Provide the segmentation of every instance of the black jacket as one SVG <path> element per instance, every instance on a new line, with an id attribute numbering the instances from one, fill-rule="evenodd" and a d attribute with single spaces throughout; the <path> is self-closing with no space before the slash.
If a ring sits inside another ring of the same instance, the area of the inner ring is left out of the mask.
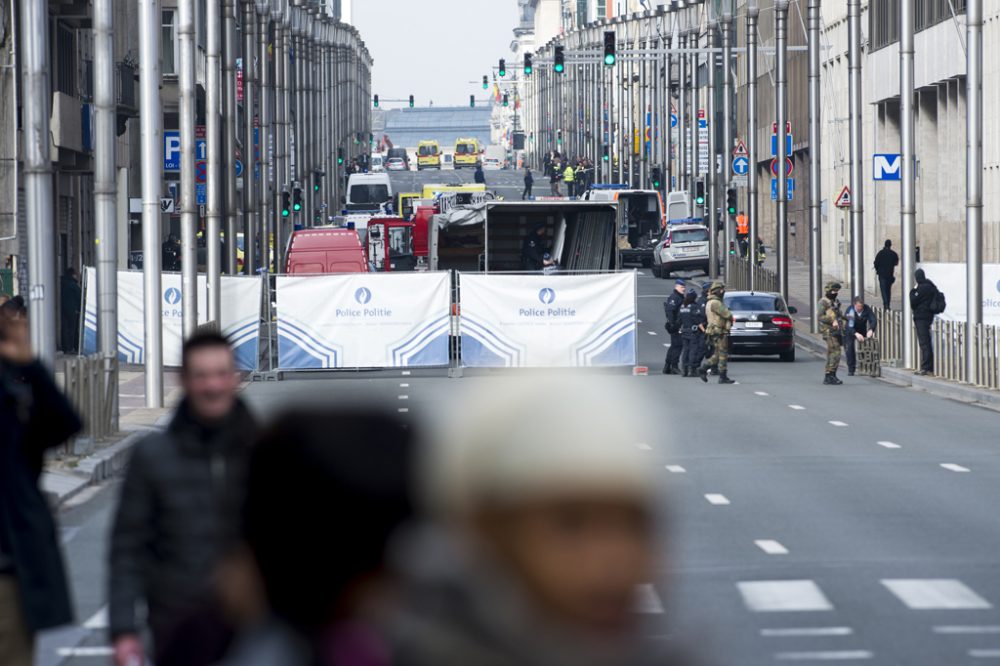
<path id="1" fill-rule="evenodd" d="M 206 429 L 191 417 L 186 402 L 182 402 L 166 431 L 151 434 L 137 444 L 130 459 L 111 536 L 109 590 L 109 618 L 111 637 L 137 632 L 136 606 L 143 600 L 149 607 L 149 622 L 156 640 L 158 631 L 170 626 L 203 600 L 212 572 L 224 550 L 234 543 L 239 531 L 239 514 L 244 497 L 247 468 L 256 425 L 248 410 L 239 402 L 221 426 Z"/>
<path id="2" fill-rule="evenodd" d="M 871 307 L 866 304 L 863 307 L 861 312 L 857 313 L 852 303 L 847 308 L 844 313 L 848 334 L 860 333 L 866 335 L 868 331 L 874 332 L 877 327 L 877 319 L 875 314 Z"/>
<path id="3" fill-rule="evenodd" d="M 524 175 L 524 182 L 526 186 L 528 185 L 532 185 L 533 183 L 533 176 L 531 172 L 530 171 L 526 171 Z"/>
<path id="4" fill-rule="evenodd" d="M 914 288 L 910 292 L 909 296 L 913 319 L 920 321 L 930 321 L 934 319 L 935 314 L 932 309 L 932 303 L 934 296 L 938 290 L 936 286 L 933 282 L 925 278 L 923 281 L 918 281 Z"/>
<path id="5" fill-rule="evenodd" d="M 544 237 L 540 237 L 536 232 L 530 232 L 523 241 L 521 254 L 522 262 L 522 268 L 525 270 L 542 270 L 546 248 L 544 244 Z"/>
<path id="6" fill-rule="evenodd" d="M 79 418 L 44 368 L 36 362 L 23 367 L 0 362 L 0 549 L 11 566 L 18 583 L 26 623 L 32 632 L 65 624 L 73 619 L 65 573 L 53 518 L 38 484 L 45 451 L 63 442 L 82 427 Z"/>
<path id="7" fill-rule="evenodd" d="M 884 248 L 876 254 L 874 262 L 874 268 L 878 276 L 887 278 L 893 276 L 895 268 L 899 262 L 898 254 L 890 248 Z"/>
<path id="8" fill-rule="evenodd" d="M 679 326 L 678 315 L 679 310 L 684 300 L 684 294 L 673 290 L 664 303 L 664 309 L 666 320 L 666 327 L 669 332 L 677 332 Z"/>
<path id="9" fill-rule="evenodd" d="M 678 310 L 678 320 L 681 333 L 691 335 L 696 334 L 700 332 L 699 325 L 705 324 L 705 316 L 703 308 L 695 301 L 690 303 L 682 303 Z"/>

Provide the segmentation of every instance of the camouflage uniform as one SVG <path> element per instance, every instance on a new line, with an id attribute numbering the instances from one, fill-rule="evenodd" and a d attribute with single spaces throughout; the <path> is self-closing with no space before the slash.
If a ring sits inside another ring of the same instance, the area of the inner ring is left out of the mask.
<path id="1" fill-rule="evenodd" d="M 833 384 L 842 383 L 836 377 L 842 353 L 843 339 L 845 324 L 841 306 L 837 296 L 841 287 L 840 283 L 832 282 L 826 284 L 824 290 L 825 296 L 820 300 L 818 305 L 820 333 L 825 341 L 827 346 L 826 364 L 825 368 L 826 376 L 824 383 Z"/>
<path id="2" fill-rule="evenodd" d="M 714 350 L 712 356 L 699 367 L 699 374 L 702 380 L 707 382 L 707 373 L 710 368 L 717 368 L 719 375 L 719 384 L 733 383 L 727 376 L 729 351 L 730 331 L 733 321 L 733 315 L 722 299 L 725 289 L 724 285 L 720 282 L 714 282 L 710 288 L 710 293 L 705 310 L 705 317 L 707 322 L 706 333 L 707 340 Z"/>

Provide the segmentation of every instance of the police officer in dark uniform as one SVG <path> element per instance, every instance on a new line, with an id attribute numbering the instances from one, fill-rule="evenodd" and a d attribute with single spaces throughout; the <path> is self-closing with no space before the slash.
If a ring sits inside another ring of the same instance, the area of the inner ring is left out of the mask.
<path id="1" fill-rule="evenodd" d="M 685 293 L 685 284 L 683 280 L 676 280 L 675 289 L 663 304 L 666 318 L 665 329 L 670 335 L 670 346 L 667 353 L 663 370 L 663 374 L 673 374 L 679 370 L 683 341 L 680 331 L 680 324 L 678 316 L 678 312 L 683 302 Z"/>
<path id="2" fill-rule="evenodd" d="M 688 288 L 685 294 L 684 300 L 678 312 L 681 336 L 683 341 L 681 359 L 682 373 L 683 377 L 697 377 L 697 369 L 704 357 L 704 311 L 697 303 L 697 291 L 692 288 Z"/>

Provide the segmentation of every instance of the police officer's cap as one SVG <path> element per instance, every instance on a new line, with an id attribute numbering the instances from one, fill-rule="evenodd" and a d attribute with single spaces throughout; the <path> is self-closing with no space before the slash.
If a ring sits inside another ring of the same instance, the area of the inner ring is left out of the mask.
<path id="1" fill-rule="evenodd" d="M 682 287 L 686 285 L 685 281 L 682 279 L 677 279 L 675 282 L 675 287 L 678 286 L 682 286 Z"/>
<path id="2" fill-rule="evenodd" d="M 838 292 L 842 289 L 842 285 L 840 283 L 833 281 L 826 283 L 824 288 L 826 292 Z"/>

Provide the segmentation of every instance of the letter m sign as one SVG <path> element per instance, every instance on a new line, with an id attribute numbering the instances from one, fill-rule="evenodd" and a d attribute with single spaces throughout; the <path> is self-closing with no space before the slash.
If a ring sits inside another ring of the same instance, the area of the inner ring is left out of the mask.
<path id="1" fill-rule="evenodd" d="M 901 154 L 873 154 L 873 179 L 876 181 L 901 181 Z"/>

